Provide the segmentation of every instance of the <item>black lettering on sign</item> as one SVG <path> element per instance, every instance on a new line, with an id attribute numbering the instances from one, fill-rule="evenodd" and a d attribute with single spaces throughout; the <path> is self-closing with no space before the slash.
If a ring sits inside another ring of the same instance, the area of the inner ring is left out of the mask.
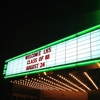
<path id="1" fill-rule="evenodd" d="M 27 64 L 36 63 L 37 62 L 37 58 L 33 59 L 29 60 L 28 59 Z"/>
<path id="2" fill-rule="evenodd" d="M 44 54 L 51 52 L 51 47 L 48 48 L 44 50 Z"/>
<path id="3" fill-rule="evenodd" d="M 41 62 L 43 63 L 40 63 L 40 68 L 45 66 L 45 62 Z"/>
<path id="4" fill-rule="evenodd" d="M 38 64 L 34 64 L 34 65 L 27 66 L 26 69 L 27 70 L 34 69 L 38 68 Z"/>
<path id="5" fill-rule="evenodd" d="M 45 60 L 50 59 L 50 54 L 46 55 L 45 56 Z"/>

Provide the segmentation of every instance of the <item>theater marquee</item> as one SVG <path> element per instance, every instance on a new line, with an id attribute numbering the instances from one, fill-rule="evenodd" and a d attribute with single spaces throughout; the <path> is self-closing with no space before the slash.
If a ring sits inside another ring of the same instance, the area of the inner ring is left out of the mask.
<path id="1" fill-rule="evenodd" d="M 60 40 L 54 42 L 39 48 L 26 53 L 20 55 L 7 60 L 6 59 L 6 63 L 4 69 L 5 78 L 13 77 L 21 75 L 31 74 L 36 73 L 47 71 L 55 70 L 60 69 L 74 67 L 81 66 L 85 64 L 89 64 L 93 63 L 100 62 L 100 25 L 98 25 L 83 31 L 70 36 Z"/>

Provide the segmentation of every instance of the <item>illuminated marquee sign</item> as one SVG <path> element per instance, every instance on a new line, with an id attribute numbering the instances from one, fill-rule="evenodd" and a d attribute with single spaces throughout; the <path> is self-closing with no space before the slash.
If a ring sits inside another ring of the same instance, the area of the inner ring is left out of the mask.
<path id="1" fill-rule="evenodd" d="M 26 73 L 24 75 L 27 73 L 28 74 L 36 72 L 37 73 L 43 69 L 45 69 L 42 71 L 52 70 L 58 68 L 59 65 L 59 68 L 67 68 L 73 66 L 75 66 L 79 64 L 79 62 L 83 61 L 85 62 L 86 60 L 93 61 L 95 58 L 97 62 L 97 58 L 100 58 L 100 25 L 98 25 L 91 28 L 73 35 L 63 39 L 57 41 L 47 45 L 31 51 L 13 58 L 10 59 L 6 61 L 5 70 L 5 77 L 10 77 L 12 75 L 22 75 L 22 73 Z M 99 62 L 100 59 L 98 59 Z"/>

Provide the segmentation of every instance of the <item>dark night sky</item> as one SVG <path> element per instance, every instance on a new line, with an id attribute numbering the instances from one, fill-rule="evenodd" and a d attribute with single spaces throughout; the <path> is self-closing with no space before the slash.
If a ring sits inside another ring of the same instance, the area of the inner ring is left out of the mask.
<path id="1" fill-rule="evenodd" d="M 0 62 L 0 73 L 2 73 L 4 62 L 7 59 L 20 54 L 31 50 L 47 44 L 57 40 L 63 38 L 72 34 L 80 31 L 86 28 L 92 27 L 92 26 L 100 23 L 100 21 L 97 17 L 98 20 L 97 21 L 93 21 L 93 18 L 96 19 L 97 15 L 95 17 L 92 13 L 97 14 L 97 11 L 100 10 L 100 8 L 99 4 L 100 4 L 99 0 L 79 0 L 81 1 L 75 0 L 65 0 L 68 2 L 60 2 L 52 0 L 46 0 L 48 1 L 40 0 L 30 0 L 27 2 L 17 2 L 13 1 L 15 2 L 3 1 L 0 3 L 1 7 L 1 16 L 0 20 L 1 26 L 0 47 L 1 47 Z M 88 25 L 87 23 L 88 20 Z"/>

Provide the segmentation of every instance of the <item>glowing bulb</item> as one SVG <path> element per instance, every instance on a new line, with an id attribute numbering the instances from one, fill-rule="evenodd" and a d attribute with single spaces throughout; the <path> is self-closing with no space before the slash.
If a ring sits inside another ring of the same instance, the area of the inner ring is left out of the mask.
<path id="1" fill-rule="evenodd" d="M 100 69 L 100 63 L 97 63 L 99 67 Z"/>
<path id="2" fill-rule="evenodd" d="M 84 72 L 85 75 L 90 81 L 94 86 L 97 90 L 98 88 L 94 82 L 86 72 Z"/>
<path id="3" fill-rule="evenodd" d="M 90 91 L 91 89 L 88 87 L 76 77 L 74 75 L 70 74 L 68 74 L 72 77 L 82 85 Z"/>
<path id="4" fill-rule="evenodd" d="M 70 81 L 64 77 L 60 75 L 57 77 L 59 77 L 65 81 L 66 81 L 77 88 L 84 92 L 86 92 L 86 91 L 75 84 Z"/>

